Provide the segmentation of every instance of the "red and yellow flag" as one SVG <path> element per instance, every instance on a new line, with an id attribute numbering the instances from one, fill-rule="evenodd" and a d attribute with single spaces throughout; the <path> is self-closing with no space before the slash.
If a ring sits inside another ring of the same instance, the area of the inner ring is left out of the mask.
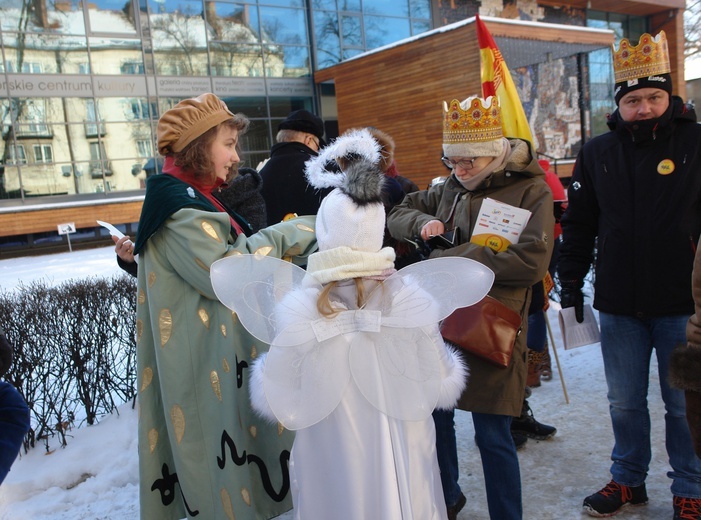
<path id="1" fill-rule="evenodd" d="M 483 97 L 494 96 L 498 98 L 502 114 L 502 125 L 504 136 L 519 138 L 527 140 L 533 145 L 534 143 L 530 127 L 514 83 L 502 55 L 487 28 L 477 14 L 476 19 L 477 34 L 480 52 L 482 91 Z"/>

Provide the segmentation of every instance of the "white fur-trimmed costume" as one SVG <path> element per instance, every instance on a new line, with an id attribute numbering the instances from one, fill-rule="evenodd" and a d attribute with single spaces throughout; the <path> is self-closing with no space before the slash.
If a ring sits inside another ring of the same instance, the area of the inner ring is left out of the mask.
<path id="1" fill-rule="evenodd" d="M 382 248 L 385 215 L 379 196 L 383 177 L 377 166 L 380 159 L 379 146 L 365 129 L 348 133 L 307 165 L 307 177 L 318 186 L 337 186 L 324 200 L 317 216 L 318 252 L 310 255 L 306 272 L 290 263 L 264 256 L 242 255 L 225 259 L 212 265 L 211 276 L 217 297 L 236 313 L 250 333 L 271 345 L 269 352 L 260 356 L 252 366 L 250 382 L 252 407 L 263 416 L 297 432 L 289 464 L 295 517 L 301 519 L 337 519 L 380 518 L 434 520 L 445 519 L 446 513 L 435 449 L 435 431 L 431 414 L 435 408 L 453 408 L 465 385 L 468 370 L 458 355 L 443 343 L 437 324 L 456 308 L 474 304 L 490 290 L 494 273 L 477 262 L 458 257 L 429 260 L 394 271 L 392 248 Z M 331 281 L 329 299 L 336 314 L 323 317 L 317 307 L 320 294 Z M 363 299 L 359 307 L 356 279 L 361 279 Z"/>

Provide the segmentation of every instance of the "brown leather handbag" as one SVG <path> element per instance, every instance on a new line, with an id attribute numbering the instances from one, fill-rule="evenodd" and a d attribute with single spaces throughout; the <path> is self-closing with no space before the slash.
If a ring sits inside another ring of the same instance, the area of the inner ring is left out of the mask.
<path id="1" fill-rule="evenodd" d="M 521 316 L 493 297 L 486 296 L 481 301 L 471 306 L 459 308 L 441 322 L 440 331 L 444 339 L 463 350 L 479 357 L 502 369 L 509 365 L 513 352 L 515 341 L 521 331 Z"/>

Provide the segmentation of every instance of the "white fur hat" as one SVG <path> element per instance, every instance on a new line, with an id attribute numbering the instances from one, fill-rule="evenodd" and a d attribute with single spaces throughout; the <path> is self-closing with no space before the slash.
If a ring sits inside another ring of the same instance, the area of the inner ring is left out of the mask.
<path id="1" fill-rule="evenodd" d="M 317 214 L 316 232 L 319 251 L 309 257 L 307 270 L 323 283 L 333 280 L 379 275 L 392 268 L 395 256 L 392 248 L 382 248 L 385 226 L 385 212 L 381 196 L 385 178 L 379 166 L 381 158 L 380 146 L 366 129 L 347 131 L 331 145 L 323 149 L 320 155 L 309 160 L 305 165 L 307 178 L 310 184 L 316 188 L 337 187 L 323 199 Z"/>

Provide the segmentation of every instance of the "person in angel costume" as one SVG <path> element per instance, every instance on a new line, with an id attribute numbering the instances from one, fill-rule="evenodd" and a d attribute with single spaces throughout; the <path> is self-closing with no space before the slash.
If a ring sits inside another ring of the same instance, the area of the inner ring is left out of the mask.
<path id="1" fill-rule="evenodd" d="M 338 519 L 445 519 L 447 515 L 436 456 L 434 424 L 430 413 L 437 407 L 452 409 L 466 383 L 467 369 L 457 354 L 443 343 L 437 324 L 456 308 L 475 304 L 492 286 L 493 272 L 477 262 L 462 258 L 448 258 L 419 262 L 395 272 L 393 248 L 382 248 L 385 218 L 381 195 L 384 177 L 378 166 L 381 148 L 366 129 L 347 132 L 306 165 L 306 174 L 312 186 L 336 188 L 323 200 L 315 221 L 319 250 L 308 257 L 307 271 L 282 260 L 259 255 L 238 255 L 213 263 L 211 274 L 214 289 L 221 302 L 236 312 L 242 323 L 256 337 L 271 344 L 270 350 L 255 361 L 251 373 L 251 398 L 254 410 L 296 432 L 290 460 L 290 476 L 295 518 L 307 520 Z"/>

